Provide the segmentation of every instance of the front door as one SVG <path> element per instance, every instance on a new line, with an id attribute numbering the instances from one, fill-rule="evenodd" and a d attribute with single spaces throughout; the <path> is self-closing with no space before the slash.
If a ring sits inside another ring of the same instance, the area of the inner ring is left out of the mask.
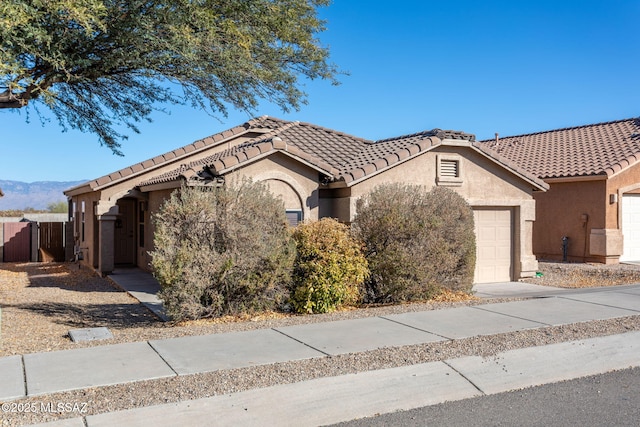
<path id="1" fill-rule="evenodd" d="M 119 209 L 119 214 L 115 223 L 114 242 L 115 247 L 114 254 L 114 263 L 117 265 L 135 265 L 136 260 L 135 243 L 135 212 L 136 200 L 132 199 L 122 199 L 117 202 Z"/>

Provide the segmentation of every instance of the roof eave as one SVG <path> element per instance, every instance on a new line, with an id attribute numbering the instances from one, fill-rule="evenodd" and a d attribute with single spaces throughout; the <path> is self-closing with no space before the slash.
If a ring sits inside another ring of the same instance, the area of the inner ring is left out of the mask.
<path id="1" fill-rule="evenodd" d="M 184 182 L 184 177 L 180 176 L 176 178 L 176 179 L 164 182 L 145 185 L 140 186 L 139 188 L 141 192 L 145 193 L 154 191 L 158 191 L 170 189 L 173 190 L 181 187 L 183 180 Z"/>
<path id="2" fill-rule="evenodd" d="M 101 190 L 135 177 L 152 171 L 161 167 L 165 167 L 180 161 L 194 154 L 199 153 L 214 146 L 217 146 L 225 143 L 233 139 L 240 137 L 245 134 L 253 131 L 249 128 L 242 132 L 235 134 L 216 142 L 214 145 L 206 145 L 192 151 L 186 152 L 179 156 L 177 156 L 165 162 L 158 163 L 133 173 L 111 181 L 104 184 L 93 187 L 93 191 Z"/>
<path id="3" fill-rule="evenodd" d="M 81 194 L 87 193 L 95 190 L 91 186 L 91 181 L 90 181 L 68 189 L 63 191 L 63 194 L 67 196 L 68 197 L 72 197 Z"/>
<path id="4" fill-rule="evenodd" d="M 575 182 L 595 181 L 606 180 L 610 177 L 604 172 L 600 174 L 586 175 L 573 176 L 559 177 L 551 177 L 541 178 L 548 184 L 552 183 Z"/>

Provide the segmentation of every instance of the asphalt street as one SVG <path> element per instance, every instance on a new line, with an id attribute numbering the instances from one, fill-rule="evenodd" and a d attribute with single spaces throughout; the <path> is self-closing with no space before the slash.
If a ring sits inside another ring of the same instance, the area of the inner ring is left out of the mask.
<path id="1" fill-rule="evenodd" d="M 521 427 L 536 426 L 577 426 L 586 427 L 605 426 L 636 427 L 640 425 L 640 368 L 629 369 L 509 392 L 446 403 L 400 412 L 335 424 L 334 427 L 376 427 L 401 426 L 405 427 L 444 426 L 517 426 Z"/>

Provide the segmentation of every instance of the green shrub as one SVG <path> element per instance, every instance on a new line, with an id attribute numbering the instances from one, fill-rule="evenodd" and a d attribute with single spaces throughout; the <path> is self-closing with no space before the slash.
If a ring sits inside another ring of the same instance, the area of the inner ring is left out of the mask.
<path id="1" fill-rule="evenodd" d="M 276 309 L 286 302 L 288 285 L 295 255 L 295 250 L 282 202 L 274 197 L 264 185 L 247 181 L 229 184 L 221 188 L 183 187 L 172 194 L 154 217 L 156 228 L 154 237 L 155 251 L 151 253 L 153 270 L 162 287 L 160 294 L 168 313 L 174 320 L 193 319 Z"/>
<path id="2" fill-rule="evenodd" d="M 343 306 L 356 304 L 360 299 L 360 287 L 368 274 L 367 262 L 361 250 L 361 245 L 351 237 L 348 227 L 332 219 L 325 218 L 319 221 L 297 225 L 293 235 L 296 245 L 297 256 L 295 261 L 291 293 L 291 302 L 296 312 L 319 313 L 333 311 Z"/>
<path id="3" fill-rule="evenodd" d="M 471 292 L 475 263 L 475 240 L 473 211 L 463 198 L 453 191 L 442 187 L 436 187 L 427 192 L 424 187 L 395 184 L 386 184 L 378 187 L 357 202 L 357 214 L 353 224 L 354 235 L 365 243 L 365 251 L 371 273 L 365 284 L 364 302 L 385 303 L 428 299 L 437 295 L 444 288 L 454 291 Z"/>

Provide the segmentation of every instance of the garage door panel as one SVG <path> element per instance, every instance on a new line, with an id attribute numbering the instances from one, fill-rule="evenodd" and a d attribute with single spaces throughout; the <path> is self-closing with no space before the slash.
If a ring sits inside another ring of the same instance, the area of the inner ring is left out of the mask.
<path id="1" fill-rule="evenodd" d="M 622 223 L 623 245 L 623 253 L 619 260 L 624 261 L 640 261 L 640 194 L 627 194 L 622 196 Z"/>
<path id="2" fill-rule="evenodd" d="M 496 259 L 502 260 L 510 264 L 511 258 L 511 247 L 509 246 L 507 247 L 501 247 L 496 249 L 497 255 L 496 254 Z"/>
<path id="3" fill-rule="evenodd" d="M 505 208 L 479 208 L 474 210 L 474 217 L 476 226 L 477 248 L 476 258 L 475 283 L 487 283 L 511 280 L 512 252 L 512 239 L 513 231 L 511 209 Z"/>
<path id="4" fill-rule="evenodd" d="M 511 227 L 500 227 L 496 229 L 496 239 L 510 244 L 511 238 Z"/>

